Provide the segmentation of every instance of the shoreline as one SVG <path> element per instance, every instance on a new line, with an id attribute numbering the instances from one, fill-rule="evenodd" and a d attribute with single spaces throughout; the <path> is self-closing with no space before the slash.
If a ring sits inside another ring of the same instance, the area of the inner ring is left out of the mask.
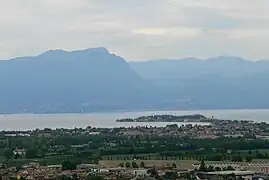
<path id="1" fill-rule="evenodd" d="M 120 114 L 137 113 L 152 113 L 158 115 L 158 113 L 167 113 L 186 112 L 209 112 L 213 111 L 218 112 L 225 112 L 238 111 L 236 112 L 245 111 L 269 111 L 269 109 L 260 109 L 262 108 L 254 109 L 210 109 L 178 109 L 174 108 L 172 109 L 159 109 L 153 110 L 155 109 L 133 110 L 129 110 L 123 111 L 125 110 L 106 111 L 102 111 L 84 112 L 55 112 L 41 113 L 43 112 L 37 113 L 32 113 L 28 112 L 22 113 L 0 113 L 0 116 L 20 115 L 106 115 L 117 114 L 122 113 Z"/>
<path id="2" fill-rule="evenodd" d="M 33 129 L 40 128 L 40 129 L 48 127 L 53 129 L 56 128 L 72 128 L 77 127 L 77 128 L 90 126 L 95 127 L 107 127 L 130 126 L 143 126 L 148 124 L 150 126 L 162 126 L 168 124 L 174 124 L 180 122 L 147 122 L 117 123 L 116 120 L 118 119 L 143 116 L 162 114 L 182 115 L 191 114 L 202 114 L 208 117 L 214 116 L 215 119 L 243 120 L 259 122 L 269 122 L 269 110 L 263 110 L 227 110 L 198 111 L 161 111 L 157 111 L 130 112 L 96 113 L 84 113 L 76 114 L 72 113 L 66 114 L 16 114 L 0 115 L 1 130 L 20 130 Z"/>

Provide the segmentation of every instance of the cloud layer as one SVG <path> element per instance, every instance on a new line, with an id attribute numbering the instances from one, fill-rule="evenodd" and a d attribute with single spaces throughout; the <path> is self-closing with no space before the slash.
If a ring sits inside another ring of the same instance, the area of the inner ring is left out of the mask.
<path id="1" fill-rule="evenodd" d="M 107 47 L 112 52 L 120 55 L 129 60 L 138 60 L 158 58 L 177 58 L 189 56 L 204 57 L 223 55 L 231 55 L 240 56 L 251 59 L 267 59 L 269 55 L 267 48 L 267 43 L 269 39 L 269 0 L 263 0 L 159 0 L 48 0 L 0 0 L 0 58 L 3 59 L 18 56 L 38 54 L 49 49 L 61 49 L 70 50 L 101 46 Z"/>

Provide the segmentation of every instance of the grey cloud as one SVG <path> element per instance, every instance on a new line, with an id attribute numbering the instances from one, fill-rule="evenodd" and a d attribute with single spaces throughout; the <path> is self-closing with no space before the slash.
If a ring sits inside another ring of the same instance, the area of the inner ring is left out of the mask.
<path id="1" fill-rule="evenodd" d="M 268 0 L 257 0 L 254 6 L 253 1 L 247 0 L 242 0 L 234 1 L 230 0 L 226 3 L 222 1 L 202 0 L 204 1 L 190 0 L 114 0 L 112 1 L 104 0 L 27 0 L 23 1 L 19 0 L 11 0 L 1 2 L 0 13 L 0 58 L 5 59 L 10 57 L 28 55 L 35 55 L 49 49 L 61 48 L 69 50 L 99 46 L 105 46 L 111 51 L 123 56 L 127 59 L 132 59 L 136 60 L 163 57 L 173 58 L 187 56 L 208 57 L 208 56 L 228 54 L 257 59 L 263 59 L 269 57 L 269 54 L 265 48 L 266 44 L 265 40 L 266 33 L 258 33 L 269 30 L 269 6 L 266 6 Z M 150 32 L 146 33 L 136 33 L 145 31 L 165 32 L 158 34 L 150 35 Z M 235 37 L 242 32 L 245 36 Z M 251 39 L 247 38 L 251 35 Z"/>
<path id="2" fill-rule="evenodd" d="M 186 24 L 189 26 L 200 27 L 204 29 L 226 29 L 239 28 L 242 26 L 242 22 L 237 19 L 229 17 L 227 17 L 225 13 L 216 9 L 206 8 L 197 8 L 192 7 L 194 8 L 188 8 L 186 14 L 188 18 L 188 22 Z"/>

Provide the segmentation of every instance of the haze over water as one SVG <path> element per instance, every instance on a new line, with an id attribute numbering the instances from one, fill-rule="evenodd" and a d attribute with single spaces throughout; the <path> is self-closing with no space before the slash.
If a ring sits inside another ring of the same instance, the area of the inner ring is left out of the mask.
<path id="1" fill-rule="evenodd" d="M 72 128 L 76 127 L 80 128 L 84 128 L 88 126 L 105 128 L 120 127 L 143 126 L 165 126 L 169 124 L 176 124 L 174 123 L 162 123 L 164 122 L 157 123 L 153 122 L 149 123 L 117 123 L 116 120 L 121 118 L 142 116 L 162 114 L 180 115 L 184 115 L 201 114 L 209 117 L 213 116 L 219 119 L 244 120 L 252 120 L 258 122 L 264 121 L 267 122 L 269 121 L 269 109 L 265 110 L 212 110 L 190 111 L 157 111 L 135 112 L 124 112 L 102 113 L 80 114 L 24 114 L 4 115 L 0 115 L 0 124 L 1 122 L 0 130 L 27 130 L 39 128 L 39 129 L 48 128 Z M 179 125 L 187 123 L 176 123 Z"/>

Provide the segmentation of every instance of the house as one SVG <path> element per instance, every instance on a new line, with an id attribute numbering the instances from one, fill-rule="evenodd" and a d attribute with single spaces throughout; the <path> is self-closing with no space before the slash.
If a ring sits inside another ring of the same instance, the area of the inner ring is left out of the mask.
<path id="1" fill-rule="evenodd" d="M 132 175 L 136 176 L 137 177 L 144 177 L 148 175 L 148 169 L 141 168 L 139 169 L 132 169 L 131 171 Z"/>
<path id="2" fill-rule="evenodd" d="M 40 164 L 39 166 L 39 163 L 35 162 L 31 162 L 27 164 L 22 166 L 23 169 L 32 168 L 37 168 L 35 169 L 39 168 Z"/>
<path id="3" fill-rule="evenodd" d="M 77 145 L 71 145 L 71 148 L 85 148 L 89 147 L 89 144 L 81 144 Z"/>
<path id="4" fill-rule="evenodd" d="M 25 155 L 26 153 L 25 149 L 15 149 L 13 152 L 13 154 L 18 155 L 16 154 L 21 155 Z"/>
<path id="5" fill-rule="evenodd" d="M 98 135 L 102 132 L 89 132 L 89 135 Z"/>
<path id="6" fill-rule="evenodd" d="M 92 170 L 100 168 L 100 166 L 96 164 L 79 164 L 78 166 L 77 164 L 77 169 L 79 169 L 84 170 L 82 169 L 87 170 Z"/>
<path id="7" fill-rule="evenodd" d="M 48 169 L 55 170 L 59 171 L 58 170 L 60 171 L 62 169 L 62 165 L 50 165 L 49 164 Z"/>

